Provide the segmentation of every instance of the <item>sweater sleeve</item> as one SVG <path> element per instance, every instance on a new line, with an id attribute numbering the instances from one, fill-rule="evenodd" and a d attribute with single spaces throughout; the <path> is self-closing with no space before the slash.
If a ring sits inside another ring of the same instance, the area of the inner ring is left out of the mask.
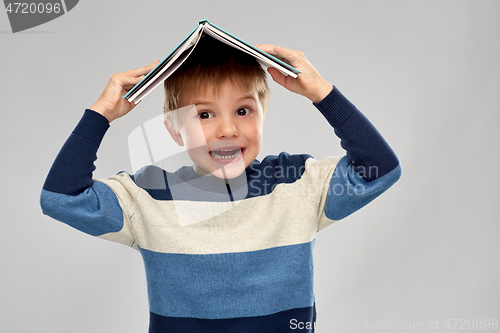
<path id="1" fill-rule="evenodd" d="M 87 109 L 80 121 L 63 146 L 55 160 L 44 183 L 40 199 L 41 208 L 44 214 L 69 225 L 81 231 L 94 236 L 100 236 L 108 233 L 117 232 L 124 229 L 123 214 L 117 196 L 108 186 L 101 182 L 94 182 L 91 175 L 95 169 L 94 163 L 97 158 L 97 151 L 104 136 L 109 126 L 108 120 L 100 114 Z"/>
<path id="2" fill-rule="evenodd" d="M 339 220 L 349 215 L 370 202 L 394 184 L 401 176 L 401 168 L 398 158 L 388 144 L 377 130 L 365 116 L 348 100 L 340 92 L 337 88 L 333 87 L 333 91 L 320 102 L 314 104 L 332 126 L 336 134 L 341 140 L 341 145 L 346 151 L 346 156 L 340 160 L 334 171 L 330 182 L 325 209 L 325 216 L 332 220 Z"/>

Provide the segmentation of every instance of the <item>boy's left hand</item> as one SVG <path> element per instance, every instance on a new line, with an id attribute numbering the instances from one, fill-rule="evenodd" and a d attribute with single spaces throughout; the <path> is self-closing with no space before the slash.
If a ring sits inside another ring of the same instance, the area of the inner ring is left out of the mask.
<path id="1" fill-rule="evenodd" d="M 260 44 L 254 46 L 260 49 L 287 63 L 302 72 L 295 78 L 290 76 L 286 76 L 274 68 L 270 67 L 268 69 L 269 74 L 272 76 L 273 80 L 287 89 L 295 93 L 305 96 L 313 102 L 318 103 L 332 91 L 332 85 L 322 78 L 316 70 L 306 58 L 302 52 L 296 51 L 273 45 Z"/>

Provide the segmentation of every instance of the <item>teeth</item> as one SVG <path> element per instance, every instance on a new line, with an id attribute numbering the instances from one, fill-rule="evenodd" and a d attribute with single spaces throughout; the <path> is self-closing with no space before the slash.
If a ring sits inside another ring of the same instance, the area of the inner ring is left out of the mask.
<path id="1" fill-rule="evenodd" d="M 236 152 L 232 155 L 224 156 L 218 154 L 217 152 L 222 151 L 234 151 L 235 149 L 226 149 L 224 150 L 220 150 L 212 151 L 211 154 L 214 158 L 221 159 L 233 159 L 240 155 L 241 153 L 241 149 L 236 149 Z"/>

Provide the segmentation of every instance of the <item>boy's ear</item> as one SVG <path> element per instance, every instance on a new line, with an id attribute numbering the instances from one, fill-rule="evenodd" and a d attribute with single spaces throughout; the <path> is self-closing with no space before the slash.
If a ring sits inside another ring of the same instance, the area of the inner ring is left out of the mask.
<path id="1" fill-rule="evenodd" d="M 164 124 L 167 130 L 174 141 L 180 146 L 184 146 L 184 143 L 181 135 L 178 129 L 170 121 L 166 120 L 164 120 Z"/>

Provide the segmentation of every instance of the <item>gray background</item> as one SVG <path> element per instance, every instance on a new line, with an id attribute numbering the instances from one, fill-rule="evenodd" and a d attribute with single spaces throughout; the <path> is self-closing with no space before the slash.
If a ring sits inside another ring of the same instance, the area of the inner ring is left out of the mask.
<path id="1" fill-rule="evenodd" d="M 38 200 L 43 181 L 55 156 L 83 112 L 97 98 L 112 73 L 140 67 L 165 56 L 204 18 L 252 43 L 271 43 L 303 51 L 316 68 L 367 115 L 390 143 L 403 163 L 403 177 L 391 190 L 365 208 L 318 234 L 315 252 L 315 285 L 318 313 L 318 332 L 374 331 L 388 325 L 421 323 L 421 329 L 404 329 L 400 331 L 446 331 L 445 320 L 500 319 L 499 261 L 498 126 L 500 75 L 500 1 L 466 1 L 360 1 L 163 1 L 85 0 L 64 16 L 23 33 L 11 34 L 5 11 L 0 12 L 1 163 L 0 284 L 0 332 L 115 332 L 147 332 L 148 312 L 145 277 L 139 253 L 124 246 L 90 237 L 42 215 Z M 271 82 L 272 96 L 266 124 L 261 156 L 282 151 L 311 154 L 318 158 L 344 154 L 329 125 L 306 99 L 288 92 Z M 100 149 L 95 176 L 105 177 L 130 168 L 126 138 L 134 128 L 162 112 L 162 91 L 159 87 L 128 116 L 113 123 Z"/>

